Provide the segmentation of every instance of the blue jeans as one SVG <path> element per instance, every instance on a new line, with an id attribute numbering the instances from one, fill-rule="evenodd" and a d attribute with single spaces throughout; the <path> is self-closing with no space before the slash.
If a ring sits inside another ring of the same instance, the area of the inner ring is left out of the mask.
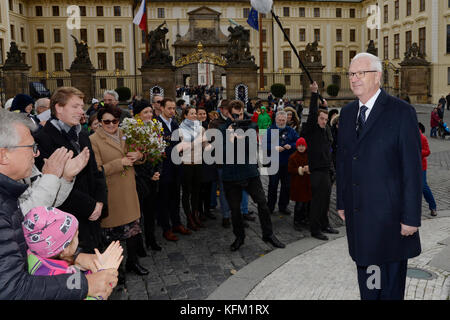
<path id="1" fill-rule="evenodd" d="M 429 209 L 432 210 L 436 210 L 436 203 L 430 188 L 429 187 L 427 183 L 426 176 L 426 170 L 424 170 L 423 173 L 423 194 L 425 199 L 429 206 Z"/>
<path id="2" fill-rule="evenodd" d="M 218 178 L 217 182 L 213 182 L 212 184 L 211 193 L 211 207 L 216 207 L 217 203 L 217 196 L 216 192 L 217 188 L 217 184 L 219 186 L 220 196 L 219 194 L 219 199 L 221 211 L 223 218 L 230 218 L 231 214 L 229 206 L 225 197 L 225 192 L 223 187 L 222 176 L 222 168 L 218 168 Z"/>
<path id="3" fill-rule="evenodd" d="M 432 127 L 430 133 L 430 137 L 436 137 L 437 135 L 437 131 L 438 127 Z"/>
<path id="4" fill-rule="evenodd" d="M 246 214 L 248 214 L 248 194 L 244 189 L 242 192 L 241 208 L 241 213 L 245 215 Z"/>

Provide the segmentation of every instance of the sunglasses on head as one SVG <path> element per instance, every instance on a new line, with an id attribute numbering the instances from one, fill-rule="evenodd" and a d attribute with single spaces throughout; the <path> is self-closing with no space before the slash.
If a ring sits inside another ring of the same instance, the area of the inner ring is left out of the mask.
<path id="1" fill-rule="evenodd" d="M 113 119 L 115 120 L 102 120 L 102 123 L 106 125 L 108 125 L 112 123 L 115 124 L 116 124 L 120 121 L 117 119 Z"/>

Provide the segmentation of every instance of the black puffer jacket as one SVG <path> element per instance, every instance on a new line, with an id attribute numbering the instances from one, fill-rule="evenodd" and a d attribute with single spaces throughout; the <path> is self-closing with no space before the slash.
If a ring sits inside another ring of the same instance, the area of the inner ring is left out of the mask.
<path id="1" fill-rule="evenodd" d="M 78 273 L 81 279 L 79 289 L 69 289 L 67 285 L 68 278 L 72 275 L 44 276 L 33 276 L 28 274 L 27 269 L 27 257 L 26 253 L 27 247 L 24 237 L 21 224 L 23 220 L 23 216 L 18 203 L 18 197 L 25 191 L 28 186 L 15 181 L 0 173 L 0 300 L 11 299 L 57 300 L 81 300 L 87 296 L 88 290 L 88 283 L 86 277 L 82 274 Z"/>

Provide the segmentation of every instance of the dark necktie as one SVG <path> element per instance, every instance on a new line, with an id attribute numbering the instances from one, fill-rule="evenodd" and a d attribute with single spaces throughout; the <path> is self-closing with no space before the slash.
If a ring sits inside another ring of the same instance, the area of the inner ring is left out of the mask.
<path id="1" fill-rule="evenodd" d="M 364 125 L 366 121 L 366 111 L 369 109 L 364 105 L 360 107 L 360 110 L 357 123 L 357 136 L 359 137 L 363 129 Z"/>
<path id="2" fill-rule="evenodd" d="M 70 130 L 69 130 L 67 134 L 69 138 L 70 141 L 75 148 L 78 153 L 80 153 L 80 149 L 79 138 L 76 130 L 76 126 L 72 126 Z"/>

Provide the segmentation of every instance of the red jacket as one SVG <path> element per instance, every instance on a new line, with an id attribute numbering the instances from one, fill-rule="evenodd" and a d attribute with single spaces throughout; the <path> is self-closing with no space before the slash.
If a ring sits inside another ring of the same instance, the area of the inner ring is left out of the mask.
<path id="1" fill-rule="evenodd" d="M 428 142 L 426 137 L 421 132 L 421 140 L 422 150 L 421 154 L 422 158 L 422 167 L 423 171 L 427 170 L 427 161 L 428 160 L 425 158 L 429 156 L 431 152 L 430 151 Z"/>
<path id="2" fill-rule="evenodd" d="M 439 125 L 440 118 L 437 112 L 434 112 L 434 109 L 431 114 L 430 125 L 433 129 L 433 127 L 438 127 Z"/>

